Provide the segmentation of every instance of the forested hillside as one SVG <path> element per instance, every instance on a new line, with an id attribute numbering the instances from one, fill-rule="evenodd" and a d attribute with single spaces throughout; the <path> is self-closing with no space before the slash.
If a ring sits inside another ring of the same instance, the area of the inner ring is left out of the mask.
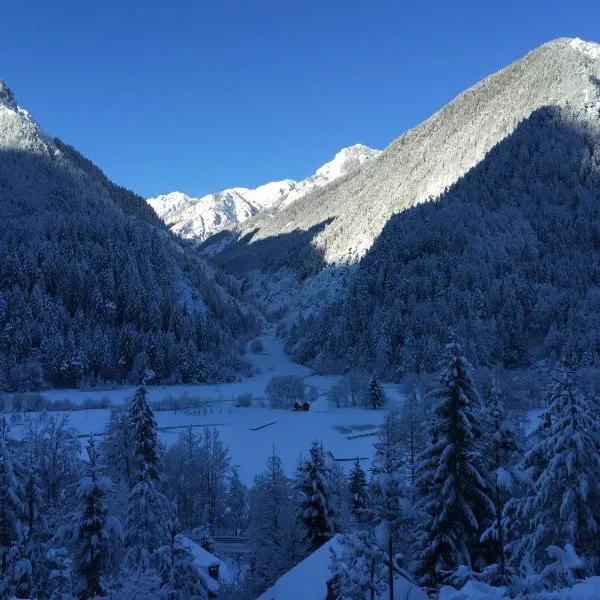
<path id="1" fill-rule="evenodd" d="M 138 380 L 145 367 L 155 371 L 159 381 L 206 381 L 229 376 L 241 363 L 235 338 L 255 329 L 254 320 L 239 303 L 237 287 L 231 278 L 215 272 L 200 259 L 187 253 L 168 232 L 142 198 L 111 183 L 96 166 L 60 141 L 49 139 L 25 111 L 19 108 L 6 84 L 0 85 L 0 385 L 9 391 L 38 388 L 44 385 L 75 387 L 85 382 Z"/>
<path id="2" fill-rule="evenodd" d="M 313 361 L 324 369 L 344 370 L 349 366 L 376 369 L 388 375 L 434 369 L 439 345 L 447 340 L 450 327 L 465 341 L 470 358 L 478 364 L 500 363 L 509 368 L 530 366 L 538 359 L 562 360 L 586 366 L 600 362 L 600 135 L 598 107 L 585 114 L 567 108 L 549 107 L 537 110 L 464 177 L 433 202 L 422 204 L 393 216 L 361 263 L 346 298 L 294 328 L 289 342 L 298 361 Z"/>

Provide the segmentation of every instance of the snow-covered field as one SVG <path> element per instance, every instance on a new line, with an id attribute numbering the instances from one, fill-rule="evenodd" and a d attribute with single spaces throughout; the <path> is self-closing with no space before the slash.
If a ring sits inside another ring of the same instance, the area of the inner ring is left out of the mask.
<path id="1" fill-rule="evenodd" d="M 161 439 L 166 445 L 173 443 L 184 428 L 191 426 L 197 430 L 207 427 L 215 427 L 230 451 L 233 465 L 239 469 L 240 476 L 245 483 L 250 484 L 256 474 L 264 468 L 267 459 L 274 451 L 281 457 L 285 470 L 291 475 L 302 452 L 306 454 L 313 440 L 320 440 L 336 459 L 349 459 L 340 463 L 350 467 L 354 458 L 370 459 L 373 453 L 373 434 L 383 418 L 384 411 L 350 408 L 329 408 L 324 397 L 318 399 L 313 411 L 296 412 L 254 406 L 245 408 L 235 406 L 233 401 L 241 394 L 250 392 L 256 397 L 264 396 L 266 386 L 273 375 L 300 375 L 323 395 L 337 380 L 336 376 L 314 376 L 308 367 L 291 362 L 284 352 L 281 340 L 269 333 L 262 337 L 264 351 L 260 354 L 248 354 L 250 358 L 261 371 L 258 375 L 245 381 L 226 384 L 149 387 L 148 391 L 151 401 L 184 394 L 205 400 L 207 405 L 198 409 L 156 412 Z M 59 400 L 67 398 L 79 405 L 87 398 L 97 400 L 107 398 L 117 406 L 134 393 L 134 387 L 108 391 L 53 390 L 44 394 L 50 399 Z M 101 434 L 109 417 L 109 409 L 79 410 L 70 412 L 70 424 L 83 435 Z M 398 402 L 402 398 L 394 385 L 384 385 L 389 401 Z M 18 435 L 22 425 L 14 425 L 13 434 Z"/>

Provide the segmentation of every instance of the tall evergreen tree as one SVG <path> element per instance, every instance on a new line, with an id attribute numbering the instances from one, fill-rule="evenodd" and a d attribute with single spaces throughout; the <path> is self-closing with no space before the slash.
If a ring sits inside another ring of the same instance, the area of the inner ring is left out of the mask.
<path id="1" fill-rule="evenodd" d="M 307 539 L 311 545 L 315 549 L 327 541 L 334 533 L 333 511 L 329 477 L 330 472 L 322 445 L 315 440 L 311 445 L 309 458 L 300 462 L 297 469 L 295 479 L 295 486 L 298 496 L 298 518 L 304 524 Z"/>
<path id="2" fill-rule="evenodd" d="M 112 491 L 112 480 L 99 474 L 98 455 L 94 439 L 91 435 L 86 449 L 89 458 L 88 473 L 79 483 L 78 491 L 81 507 L 71 524 L 60 529 L 55 539 L 72 542 L 76 547 L 75 570 L 81 579 L 75 589 L 82 599 L 94 598 L 103 592 L 101 581 L 102 576 L 108 574 L 113 566 L 111 556 L 122 536 L 122 528 L 118 519 L 108 514 L 105 497 Z"/>
<path id="3" fill-rule="evenodd" d="M 150 480 L 158 482 L 160 469 L 159 442 L 157 432 L 157 425 L 154 413 L 147 400 L 146 382 L 152 377 L 152 373 L 146 373 L 142 382 L 136 391 L 129 405 L 127 420 L 130 438 L 133 442 L 134 462 L 134 482 Z"/>
<path id="4" fill-rule="evenodd" d="M 395 556 L 401 532 L 402 525 L 408 522 L 408 505 L 405 485 L 402 442 L 400 436 L 401 426 L 400 415 L 396 407 L 392 407 L 386 416 L 378 432 L 378 440 L 375 444 L 375 454 L 372 466 L 372 479 L 370 487 L 369 510 L 369 519 L 376 526 L 377 540 L 385 556 L 388 572 L 388 585 L 390 593 L 390 599 L 394 597 L 394 588 Z"/>
<path id="5" fill-rule="evenodd" d="M 131 402 L 128 415 L 133 451 L 133 463 L 135 467 L 134 479 L 135 483 L 130 493 L 125 524 L 125 541 L 134 551 L 129 553 L 130 561 L 144 569 L 149 565 L 150 555 L 159 547 L 167 542 L 169 538 L 168 522 L 171 515 L 172 508 L 166 497 L 159 491 L 160 467 L 159 445 L 156 421 L 152 410 L 147 401 L 144 381 L 136 392 Z"/>
<path id="6" fill-rule="evenodd" d="M 570 543 L 579 555 L 585 558 L 596 573 L 600 568 L 598 561 L 600 541 L 600 429 L 594 418 L 594 412 L 586 398 L 577 388 L 570 374 L 565 371 L 560 376 L 551 392 L 545 417 L 551 424 L 537 445 L 531 452 L 545 457 L 545 465 L 535 480 L 533 494 L 525 503 L 525 508 L 530 520 L 530 534 L 527 540 L 527 547 L 534 567 L 539 571 L 551 561 L 546 551 L 550 545 L 562 547 Z"/>
<path id="7" fill-rule="evenodd" d="M 380 384 L 375 374 L 371 379 L 369 384 L 368 397 L 368 401 L 369 407 L 374 409 L 378 409 L 382 408 L 385 402 L 385 395 L 383 389 Z"/>
<path id="8" fill-rule="evenodd" d="M 364 519 L 364 513 L 368 503 L 368 496 L 366 475 L 360 464 L 360 460 L 357 458 L 349 474 L 349 486 L 351 510 L 354 517 L 359 523 Z"/>
<path id="9" fill-rule="evenodd" d="M 446 346 L 445 366 L 440 377 L 441 387 L 433 393 L 437 400 L 430 432 L 432 441 L 419 458 L 417 473 L 418 506 L 422 518 L 418 528 L 416 544 L 417 561 L 414 569 L 425 586 L 434 587 L 445 581 L 461 564 L 471 568 L 478 557 L 480 538 L 494 515 L 494 505 L 488 494 L 487 476 L 482 455 L 482 427 L 481 404 L 471 378 L 469 366 L 458 343 L 452 342 Z"/>

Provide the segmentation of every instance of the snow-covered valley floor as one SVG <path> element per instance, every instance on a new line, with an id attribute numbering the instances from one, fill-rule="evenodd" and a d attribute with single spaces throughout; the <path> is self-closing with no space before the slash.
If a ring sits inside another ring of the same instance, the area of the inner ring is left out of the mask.
<path id="1" fill-rule="evenodd" d="M 203 400 L 202 408 L 178 411 L 157 411 L 156 415 L 162 441 L 167 445 L 175 441 L 184 428 L 190 426 L 199 430 L 205 427 L 215 427 L 230 452 L 232 465 L 237 468 L 244 483 L 251 484 L 255 475 L 264 469 L 267 459 L 274 451 L 281 457 L 285 470 L 291 475 L 302 452 L 306 454 L 313 440 L 320 440 L 336 459 L 344 459 L 341 464 L 350 467 L 355 457 L 370 460 L 373 454 L 373 434 L 383 418 L 385 411 L 351 408 L 329 408 L 323 395 L 337 380 L 337 376 L 314 376 L 310 368 L 291 362 L 283 350 L 283 343 L 270 332 L 261 337 L 265 350 L 259 354 L 248 353 L 248 357 L 262 372 L 241 382 L 212 385 L 188 385 L 148 387 L 149 398 L 153 401 L 186 395 Z M 263 397 L 269 380 L 276 375 L 298 375 L 304 377 L 306 383 L 315 387 L 322 396 L 318 399 L 314 411 L 300 412 L 255 406 L 249 407 L 235 407 L 235 399 L 241 394 L 251 392 L 255 398 Z M 97 400 L 108 399 L 117 406 L 134 393 L 134 387 L 106 391 L 52 390 L 43 394 L 51 400 L 69 399 L 75 404 L 81 404 L 87 399 Z M 102 433 L 109 417 L 109 409 L 70 411 L 70 424 L 83 435 Z M 390 402 L 397 402 L 402 399 L 395 384 L 383 385 Z M 13 434 L 18 435 L 25 425 L 13 425 Z"/>

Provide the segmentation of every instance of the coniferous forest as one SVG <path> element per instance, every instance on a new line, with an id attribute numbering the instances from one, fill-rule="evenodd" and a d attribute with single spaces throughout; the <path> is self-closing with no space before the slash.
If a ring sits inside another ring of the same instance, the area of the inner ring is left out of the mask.
<path id="1" fill-rule="evenodd" d="M 592 600 L 600 597 L 600 45 L 566 37 L 551 41 L 476 84 L 417 125 L 378 151 L 361 143 L 345 147 L 319 168 L 310 170 L 298 156 L 337 131 L 333 118 L 363 96 L 340 101 L 310 144 L 300 138 L 310 119 L 290 122 L 270 94 L 302 92 L 301 69 L 292 69 L 295 91 L 269 74 L 270 86 L 227 84 L 176 93 L 180 60 L 190 80 L 234 48 L 252 54 L 251 44 L 233 27 L 229 36 L 246 44 L 215 44 L 192 69 L 186 61 L 203 36 L 160 35 L 161 56 L 148 64 L 160 75 L 168 63 L 172 83 L 143 89 L 129 107 L 120 145 L 142 115 L 158 106 L 164 121 L 153 121 L 165 166 L 188 182 L 191 149 L 203 156 L 202 185 L 289 162 L 288 154 L 262 159 L 271 127 L 309 175 L 192 196 L 176 190 L 147 199 L 116 183 L 77 149 L 45 131 L 0 80 L 0 600 Z M 295 27 L 270 27 L 268 36 L 244 22 L 267 57 L 294 38 Z M 100 151 L 90 145 L 89 157 L 105 156 L 106 173 L 120 172 L 113 128 L 98 132 Z M 129 140 L 141 155 L 130 156 L 126 171 L 136 172 L 153 149 L 145 136 Z M 343 61 L 316 87 L 320 104 L 348 65 Z M 120 56 L 106 70 L 135 85 L 138 70 L 125 71 Z M 170 181 L 146 166 L 138 191 Z M 226 108 L 228 138 L 209 135 Z M 266 133 L 250 145 L 245 127 L 259 123 Z M 138 9 L 134 23 L 158 18 L 151 9 Z M 293 104 L 294 111 L 310 110 L 315 98 Z M 351 74 L 375 75 L 373 62 Z M 57 34 L 49 51 L 71 38 Z M 185 110 L 192 99 L 199 107 L 191 117 Z M 95 110 L 113 110 L 105 97 Z M 339 45 L 355 57 L 358 45 Z M 174 47 L 178 60 L 163 61 Z"/>

